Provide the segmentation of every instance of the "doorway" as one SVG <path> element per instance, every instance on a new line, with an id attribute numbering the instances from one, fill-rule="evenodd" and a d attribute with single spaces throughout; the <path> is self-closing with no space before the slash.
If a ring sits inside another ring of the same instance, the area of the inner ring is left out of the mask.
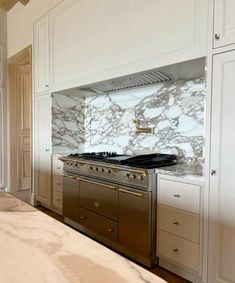
<path id="1" fill-rule="evenodd" d="M 31 171 L 32 133 L 32 47 L 29 46 L 9 59 L 8 61 L 9 79 L 9 98 L 8 102 L 9 108 L 9 154 L 10 152 L 9 161 L 9 191 L 25 201 L 30 202 L 31 188 L 32 188 L 31 179 Z"/>

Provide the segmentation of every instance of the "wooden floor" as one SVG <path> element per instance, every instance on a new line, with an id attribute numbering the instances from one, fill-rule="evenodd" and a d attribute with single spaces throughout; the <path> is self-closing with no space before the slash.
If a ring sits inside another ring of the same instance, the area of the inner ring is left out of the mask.
<path id="1" fill-rule="evenodd" d="M 155 267 L 150 269 L 146 269 L 148 270 L 161 278 L 165 280 L 169 283 L 188 283 L 190 282 L 186 280 L 164 269 L 158 266 Z M 64 223 L 63 218 L 63 217 L 41 206 L 36 208 L 43 212 L 57 220 L 63 223 Z"/>

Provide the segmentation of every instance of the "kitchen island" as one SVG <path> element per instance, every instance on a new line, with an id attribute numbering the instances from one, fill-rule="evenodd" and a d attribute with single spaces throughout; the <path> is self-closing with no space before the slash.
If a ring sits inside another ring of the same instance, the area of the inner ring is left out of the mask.
<path id="1" fill-rule="evenodd" d="M 80 283 L 164 283 L 165 281 L 147 271 L 107 248 L 61 223 L 48 216 L 27 204 L 4 192 L 0 192 L 0 278 L 0 282 L 11 283 Z"/>

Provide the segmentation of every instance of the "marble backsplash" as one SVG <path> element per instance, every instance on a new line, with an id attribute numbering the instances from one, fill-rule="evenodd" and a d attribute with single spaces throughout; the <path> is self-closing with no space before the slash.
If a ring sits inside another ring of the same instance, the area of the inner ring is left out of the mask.
<path id="1" fill-rule="evenodd" d="M 53 153 L 69 153 L 72 151 L 84 151 L 85 137 L 85 127 L 84 129 L 85 121 L 85 99 L 70 91 L 69 91 L 62 94 L 58 93 L 53 93 L 52 96 L 52 145 Z"/>
<path id="2" fill-rule="evenodd" d="M 52 138 L 53 150 L 58 152 L 58 149 L 66 148 L 72 151 L 115 151 L 119 153 L 137 154 L 153 152 L 171 153 L 194 160 L 202 159 L 204 154 L 204 117 L 205 95 L 206 90 L 204 77 L 188 81 L 180 81 L 164 83 L 149 87 L 136 89 L 103 95 L 90 96 L 85 98 L 79 97 L 75 94 L 54 94 L 52 111 L 53 121 L 53 133 Z M 155 134 L 150 134 L 141 133 L 136 135 L 136 128 L 133 120 L 137 118 L 142 121 L 142 127 L 155 127 Z"/>

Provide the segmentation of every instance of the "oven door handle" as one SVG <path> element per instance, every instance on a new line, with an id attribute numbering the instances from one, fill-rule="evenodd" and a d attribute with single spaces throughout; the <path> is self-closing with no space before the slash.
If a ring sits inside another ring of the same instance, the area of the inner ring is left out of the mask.
<path id="1" fill-rule="evenodd" d="M 143 197 L 143 194 L 142 193 L 138 193 L 123 189 L 119 189 L 119 193 L 120 192 L 133 195 L 139 197 Z"/>
<path id="2" fill-rule="evenodd" d="M 93 184 L 105 187 L 110 189 L 115 190 L 117 189 L 117 187 L 101 183 L 93 181 L 92 181 L 78 177 L 76 179 L 80 181 L 82 181 Z"/>
<path id="3" fill-rule="evenodd" d="M 64 174 L 63 177 L 66 177 L 72 179 L 77 179 L 77 176 L 69 175 Z"/>

